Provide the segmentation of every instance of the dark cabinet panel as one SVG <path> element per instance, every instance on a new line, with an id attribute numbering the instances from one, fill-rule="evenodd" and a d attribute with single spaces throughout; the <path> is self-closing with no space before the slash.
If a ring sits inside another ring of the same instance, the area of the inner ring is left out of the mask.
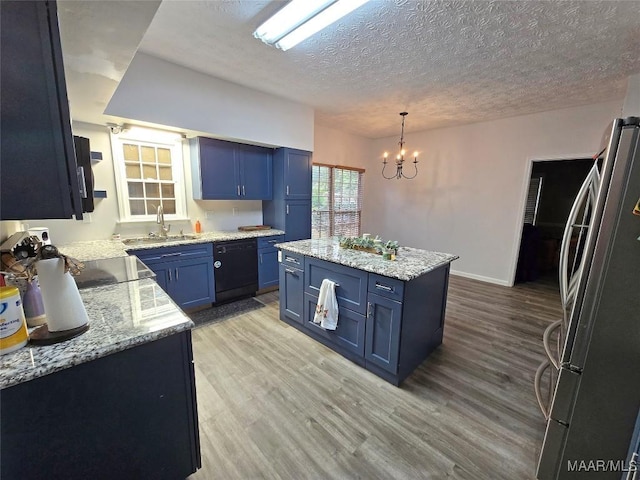
<path id="1" fill-rule="evenodd" d="M 400 332 L 402 313 L 402 304 L 370 292 L 368 298 L 368 308 L 366 324 L 365 360 L 394 374 L 398 371 L 398 359 L 400 344 Z"/>
<path id="2" fill-rule="evenodd" d="M 75 215 L 77 219 L 82 219 L 82 207 L 77 176 L 74 148 L 55 1 L 4 1 L 0 2 L 0 101 L 1 105 L 0 182 L 0 216 L 3 220 L 14 219 L 65 219 Z"/>
<path id="3" fill-rule="evenodd" d="M 268 148 L 241 144 L 202 137 L 191 139 L 191 160 L 193 187 L 193 194 L 195 199 L 252 200 L 267 200 L 272 198 L 272 150 Z"/>
<path id="4" fill-rule="evenodd" d="M 281 318 L 286 318 L 302 325 L 304 312 L 303 303 L 304 271 L 281 263 L 280 266 L 280 314 Z"/>
<path id="5" fill-rule="evenodd" d="M 81 479 L 172 479 L 186 478 L 201 466 L 194 370 L 190 330 L 186 331 L 69 368 L 2 390 L 0 433 L 3 480 L 24 480 L 48 478 Z"/>

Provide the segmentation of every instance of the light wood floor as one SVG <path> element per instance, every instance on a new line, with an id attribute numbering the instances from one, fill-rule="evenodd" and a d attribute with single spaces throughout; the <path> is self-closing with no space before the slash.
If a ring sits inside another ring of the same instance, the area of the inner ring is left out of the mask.
<path id="1" fill-rule="evenodd" d="M 541 341 L 544 328 L 560 316 L 559 295 L 548 286 L 503 287 L 451 276 L 443 344 L 398 389 L 324 347 L 278 319 L 277 291 L 258 297 L 267 307 L 194 330 L 193 337 L 203 467 L 189 480 L 270 478 L 277 479 L 506 479 L 510 480 L 533 479 L 546 423 L 537 407 L 532 384 L 535 370 L 545 356 Z"/>

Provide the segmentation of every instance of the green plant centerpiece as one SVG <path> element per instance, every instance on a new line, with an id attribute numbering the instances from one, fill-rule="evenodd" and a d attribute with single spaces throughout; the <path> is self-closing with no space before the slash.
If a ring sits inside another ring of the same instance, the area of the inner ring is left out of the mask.
<path id="1" fill-rule="evenodd" d="M 399 247 L 398 241 L 385 241 L 378 236 L 371 238 L 371 236 L 366 234 L 359 237 L 339 236 L 339 245 L 341 248 L 358 250 L 383 255 L 385 259 L 394 259 Z M 392 256 L 394 258 L 388 258 Z"/>

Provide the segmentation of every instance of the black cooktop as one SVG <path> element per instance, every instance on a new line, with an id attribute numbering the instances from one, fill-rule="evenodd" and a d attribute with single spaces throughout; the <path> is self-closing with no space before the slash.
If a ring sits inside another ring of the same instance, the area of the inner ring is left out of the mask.
<path id="1" fill-rule="evenodd" d="M 131 255 L 126 257 L 120 257 L 87 261 L 83 262 L 85 266 L 81 271 L 79 275 L 73 276 L 79 289 L 101 286 L 112 284 L 138 280 L 146 278 L 155 278 L 155 273 L 151 270 L 135 256 Z"/>

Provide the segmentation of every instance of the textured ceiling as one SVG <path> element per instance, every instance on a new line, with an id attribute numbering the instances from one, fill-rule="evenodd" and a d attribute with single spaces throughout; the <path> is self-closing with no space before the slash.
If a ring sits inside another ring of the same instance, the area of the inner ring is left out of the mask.
<path id="1" fill-rule="evenodd" d="M 407 131 L 414 131 L 460 123 L 469 123 L 615 99 L 624 98 L 627 76 L 640 71 L 640 1 L 451 1 L 373 0 L 347 17 L 285 53 L 252 38 L 253 30 L 284 3 L 264 1 L 221 1 L 205 2 L 163 1 L 140 46 L 141 51 L 227 80 L 314 106 L 319 122 L 374 138 L 398 133 L 400 121 L 398 112 L 408 110 Z"/>

